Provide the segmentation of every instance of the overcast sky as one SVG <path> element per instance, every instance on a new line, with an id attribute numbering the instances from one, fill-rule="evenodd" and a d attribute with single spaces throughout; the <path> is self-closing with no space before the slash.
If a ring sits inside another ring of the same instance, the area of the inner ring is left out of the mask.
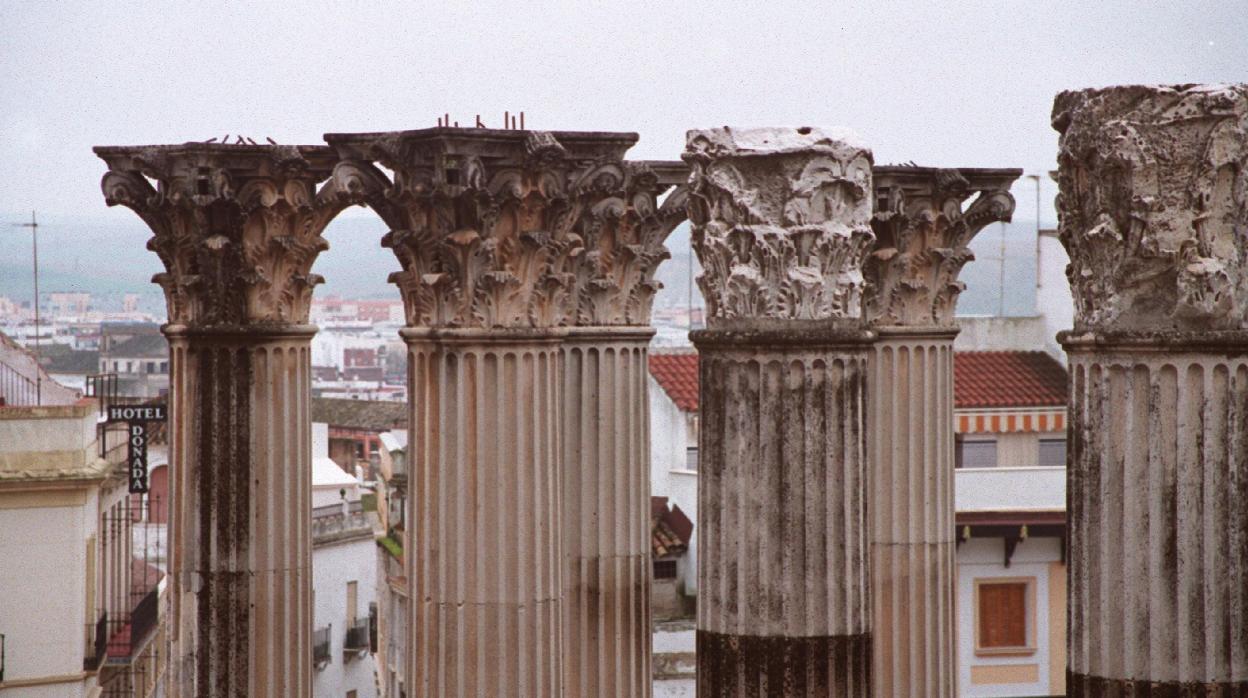
<path id="1" fill-rule="evenodd" d="M 1248 6 L 1241 0 L 1204 3 L 1051 2 L 808 4 L 721 2 L 506 3 L 220 2 L 185 3 L 0 2 L 0 213 L 37 210 L 50 217 L 100 216 L 105 210 L 98 184 L 104 168 L 89 149 L 96 144 L 175 143 L 237 133 L 284 142 L 318 143 L 323 132 L 424 128 L 446 111 L 466 126 L 479 112 L 488 125 L 500 123 L 503 110 L 524 111 L 529 128 L 638 131 L 634 158 L 678 158 L 687 128 L 717 125 L 809 125 L 850 127 L 874 148 L 877 164 L 908 161 L 938 166 L 1013 166 L 1040 173 L 1053 167 L 1056 136 L 1048 124 L 1053 95 L 1063 89 L 1131 82 L 1248 81 Z M 1019 194 L 1019 217 L 1032 218 L 1033 196 L 1029 188 Z"/>

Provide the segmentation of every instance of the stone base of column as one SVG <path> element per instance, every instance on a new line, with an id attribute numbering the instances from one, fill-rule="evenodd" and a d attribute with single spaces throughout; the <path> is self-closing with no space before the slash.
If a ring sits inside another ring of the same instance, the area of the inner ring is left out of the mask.
<path id="1" fill-rule="evenodd" d="M 1203 683 L 1195 682 L 1156 682 L 1140 680 L 1112 679 L 1088 676 L 1067 672 L 1067 697 L 1073 698 L 1248 698 L 1248 681 Z"/>
<path id="2" fill-rule="evenodd" d="M 617 698 L 646 698 L 652 694 L 651 658 L 649 497 L 650 493 L 647 346 L 655 331 L 649 328 L 609 327 L 571 327 L 563 348 L 565 377 L 563 403 L 564 425 L 563 521 L 564 525 L 564 694 L 570 698 L 609 696 Z"/>
<path id="3" fill-rule="evenodd" d="M 800 328 L 752 331 L 706 330 L 691 335 L 701 354 L 701 402 L 699 520 L 698 686 L 700 696 L 870 696 L 871 639 L 863 432 L 867 355 L 873 333 L 794 323 Z"/>
<path id="4" fill-rule="evenodd" d="M 698 696 L 864 696 L 870 684 L 871 658 L 871 638 L 869 634 L 841 636 L 803 637 L 776 637 L 723 634 L 698 630 L 697 636 L 698 675 L 697 682 Z"/>

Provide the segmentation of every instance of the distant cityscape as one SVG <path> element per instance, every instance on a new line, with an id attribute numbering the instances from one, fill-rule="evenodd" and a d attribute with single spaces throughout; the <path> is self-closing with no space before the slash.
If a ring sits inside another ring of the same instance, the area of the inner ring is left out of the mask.
<path id="1" fill-rule="evenodd" d="M 119 324 L 160 325 L 165 317 L 164 298 L 149 278 L 160 269 L 155 254 L 132 257 L 125 265 L 112 264 L 95 251 L 120 248 L 117 240 L 135 236 L 137 242 L 145 233 L 136 225 L 53 220 L 41 228 L 39 349 L 45 368 L 76 388 L 89 365 L 103 371 L 102 361 L 138 361 L 140 357 L 100 356 L 100 339 L 107 327 Z M 317 269 L 328 281 L 318 289 L 312 319 L 321 329 L 313 343 L 314 387 L 320 395 L 392 400 L 405 400 L 405 356 L 396 331 L 402 326 L 402 309 L 396 288 L 380 281 L 398 262 L 378 244 L 355 244 L 357 240 L 377 241 L 383 232 L 374 220 L 348 217 L 330 226 L 327 236 L 332 247 L 318 259 Z M 1031 316 L 1035 314 L 1035 221 L 1019 219 L 1010 224 L 989 226 L 970 246 L 977 256 L 960 274 L 968 289 L 959 300 L 959 315 Z M 653 319 L 657 348 L 688 346 L 687 332 L 702 324 L 702 298 L 695 286 L 691 295 L 690 283 L 702 270 L 691 256 L 688 226 L 680 226 L 666 242 L 672 258 L 658 268 L 657 276 L 663 287 L 656 298 Z M 0 330 L 21 344 L 34 349 L 35 337 L 29 238 L 21 235 L 0 236 Z M 1002 269 L 1002 235 L 1006 240 Z"/>

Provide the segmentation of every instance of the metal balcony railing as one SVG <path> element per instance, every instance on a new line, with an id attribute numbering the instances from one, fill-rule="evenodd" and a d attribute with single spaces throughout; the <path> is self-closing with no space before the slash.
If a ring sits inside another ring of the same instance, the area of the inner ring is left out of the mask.
<path id="1" fill-rule="evenodd" d="M 97 671 L 107 656 L 107 648 L 109 629 L 108 617 L 106 612 L 102 612 L 96 623 L 86 625 L 87 641 L 83 664 L 84 671 Z"/>
<path id="2" fill-rule="evenodd" d="M 39 386 L 36 381 L 31 379 L 15 368 L 4 362 L 0 362 L 0 406 L 29 406 L 36 405 L 38 401 Z"/>
<path id="3" fill-rule="evenodd" d="M 332 661 L 331 650 L 331 639 L 332 625 L 318 629 L 313 632 L 313 660 L 315 665 L 320 668 Z"/>
<path id="4" fill-rule="evenodd" d="M 365 617 L 363 618 L 358 618 L 347 627 L 344 642 L 344 653 L 352 653 L 370 650 L 369 631 L 369 619 Z"/>

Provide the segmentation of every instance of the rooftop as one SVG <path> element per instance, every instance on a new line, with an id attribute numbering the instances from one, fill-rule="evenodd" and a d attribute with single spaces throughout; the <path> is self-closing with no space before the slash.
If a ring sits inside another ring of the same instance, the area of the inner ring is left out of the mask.
<path id="1" fill-rule="evenodd" d="M 1061 407 L 1067 404 L 1068 376 L 1065 366 L 1043 351 L 992 351 L 988 352 L 956 352 L 955 357 L 955 407 L 962 408 Z M 699 365 L 697 352 L 686 351 L 673 353 L 650 353 L 649 372 L 668 396 L 682 411 L 694 412 L 698 411 Z"/>
<path id="2" fill-rule="evenodd" d="M 312 421 L 335 427 L 383 432 L 398 428 L 406 429 L 408 421 L 408 411 L 406 402 L 400 402 L 312 397 Z"/>
<path id="3" fill-rule="evenodd" d="M 988 351 L 984 352 L 955 352 L 955 384 L 954 395 L 956 408 L 997 408 L 1050 406 L 1058 407 L 1067 405 L 1068 375 L 1064 365 L 1043 351 Z"/>

